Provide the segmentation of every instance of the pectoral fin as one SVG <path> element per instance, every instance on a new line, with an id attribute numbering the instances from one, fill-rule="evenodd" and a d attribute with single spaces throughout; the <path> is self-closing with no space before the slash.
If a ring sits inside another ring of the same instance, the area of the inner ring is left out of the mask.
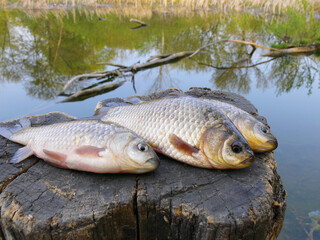
<path id="1" fill-rule="evenodd" d="M 44 149 L 43 148 L 43 152 L 49 157 L 53 159 L 58 161 L 65 162 L 67 157 L 66 155 L 61 153 L 48 150 Z"/>
<path id="2" fill-rule="evenodd" d="M 30 156 L 33 155 L 33 151 L 27 146 L 23 147 L 17 150 L 13 157 L 11 158 L 10 163 L 14 164 L 17 163 L 18 163 L 24 160 Z"/>
<path id="3" fill-rule="evenodd" d="M 193 156 L 199 152 L 199 149 L 191 145 L 180 138 L 174 134 L 170 134 L 169 136 L 169 140 L 172 145 L 179 151 L 190 156 Z"/>
<path id="4" fill-rule="evenodd" d="M 157 146 L 153 143 L 149 141 L 148 144 L 152 147 L 154 151 L 158 153 L 162 153 L 163 152 L 159 150 L 158 146 Z"/>
<path id="5" fill-rule="evenodd" d="M 62 153 L 52 151 L 45 149 L 43 149 L 43 153 L 45 153 L 46 154 L 48 158 L 44 158 L 46 161 L 57 167 L 62 168 L 68 168 L 66 161 L 67 157 L 68 156 Z"/>
<path id="6" fill-rule="evenodd" d="M 101 156 L 98 154 L 102 151 L 106 151 L 105 150 L 104 148 L 94 147 L 96 146 L 84 145 L 86 146 L 82 146 L 76 149 L 75 152 L 79 155 L 87 157 L 97 157 Z"/>

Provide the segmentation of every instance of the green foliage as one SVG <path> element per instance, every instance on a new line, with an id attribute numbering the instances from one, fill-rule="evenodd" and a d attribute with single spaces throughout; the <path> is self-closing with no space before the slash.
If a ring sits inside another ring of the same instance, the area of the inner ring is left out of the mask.
<path id="1" fill-rule="evenodd" d="M 269 31 L 275 35 L 279 40 L 284 41 L 292 45 L 306 45 L 315 43 L 320 36 L 320 25 L 319 20 L 314 18 L 314 10 L 311 4 L 305 0 L 301 0 L 300 5 L 299 11 L 298 11 L 292 7 L 289 7 L 283 11 L 283 15 L 279 18 L 272 21 Z"/>
<path id="2" fill-rule="evenodd" d="M 280 43 L 275 43 L 271 44 L 271 47 L 274 48 L 280 49 L 284 49 L 288 47 L 288 44 L 284 42 Z"/>

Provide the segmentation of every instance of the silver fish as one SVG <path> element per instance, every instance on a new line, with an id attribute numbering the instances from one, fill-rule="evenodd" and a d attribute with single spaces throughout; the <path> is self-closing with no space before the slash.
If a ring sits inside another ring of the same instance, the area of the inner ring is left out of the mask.
<path id="1" fill-rule="evenodd" d="M 120 125 L 126 127 L 145 139 L 155 150 L 171 157 L 175 159 L 197 167 L 222 169 L 241 168 L 250 166 L 254 158 L 253 153 L 248 143 L 232 123 L 221 111 L 209 104 L 196 98 L 186 96 L 177 98 L 168 98 L 144 102 L 138 104 L 117 106 L 104 109 L 105 115 L 100 119 L 103 121 L 112 122 Z"/>
<path id="2" fill-rule="evenodd" d="M 217 100 L 204 98 L 199 98 L 202 100 L 211 104 L 219 109 L 224 112 L 234 124 L 242 134 L 248 142 L 250 146 L 254 152 L 262 152 L 271 151 L 277 148 L 278 144 L 276 137 L 271 133 L 270 128 L 266 126 L 266 125 L 259 121 L 247 112 L 231 104 Z"/>
<path id="3" fill-rule="evenodd" d="M 25 118 L 20 120 L 20 124 L 10 129 L 0 127 L 0 134 L 12 141 L 25 145 L 25 147 L 20 148 L 11 159 L 10 163 L 17 163 L 25 159 L 33 154 L 51 164 L 57 167 L 97 173 L 143 173 L 155 170 L 159 164 L 159 160 L 156 154 L 150 146 L 139 137 L 128 130 L 122 127 L 112 124 L 103 123 L 98 121 L 92 120 L 73 121 L 37 127 L 30 127 L 31 124 L 29 119 Z"/>

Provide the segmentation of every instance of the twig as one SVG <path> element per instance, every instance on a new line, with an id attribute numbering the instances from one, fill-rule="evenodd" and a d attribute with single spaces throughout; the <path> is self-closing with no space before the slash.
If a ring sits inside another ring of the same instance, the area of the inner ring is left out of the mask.
<path id="1" fill-rule="evenodd" d="M 133 88 L 135 93 L 137 93 L 135 85 L 135 78 L 133 74 L 131 80 Z"/>
<path id="2" fill-rule="evenodd" d="M 275 57 L 266 61 L 260 62 L 259 63 L 247 66 L 237 66 L 223 67 L 219 67 L 203 63 L 198 62 L 198 64 L 203 65 L 205 65 L 216 69 L 223 70 L 233 69 L 250 68 L 255 67 L 262 64 L 270 62 L 278 58 L 279 57 Z"/>
<path id="3" fill-rule="evenodd" d="M 138 25 L 137 27 L 130 28 L 131 30 L 135 30 L 149 26 L 147 25 Z"/>
<path id="4" fill-rule="evenodd" d="M 154 61 L 150 61 L 142 64 L 137 65 L 133 65 L 131 70 L 129 71 L 136 72 L 144 69 L 151 68 L 162 65 L 175 62 L 180 60 L 181 59 L 189 56 L 195 52 L 193 51 L 182 51 L 184 52 L 180 52 L 172 54 L 171 54 L 167 57 L 159 59 Z"/>
<path id="5" fill-rule="evenodd" d="M 58 55 L 58 52 L 60 47 L 62 36 L 63 24 L 60 31 L 59 39 L 57 45 L 57 47 L 55 55 L 53 62 L 53 66 L 55 63 L 56 59 Z"/>
<path id="6" fill-rule="evenodd" d="M 313 238 L 310 239 L 309 237 L 309 233 L 305 227 L 302 221 L 301 222 L 301 218 L 299 218 L 296 214 L 296 213 L 295 209 L 290 209 L 292 213 L 295 217 L 297 221 L 298 221 L 300 226 L 301 226 L 305 233 L 308 237 L 310 240 L 313 240 Z"/>
<path id="7" fill-rule="evenodd" d="M 147 61 L 148 62 L 155 59 L 160 58 L 165 58 L 173 54 L 162 54 L 160 55 L 151 56 Z"/>
<path id="8" fill-rule="evenodd" d="M 238 40 L 224 40 L 222 41 L 230 42 L 239 43 L 247 45 L 249 45 L 260 48 L 264 49 L 275 50 L 279 50 L 279 49 L 268 47 L 262 46 L 257 44 L 253 42 L 249 42 Z"/>
<path id="9" fill-rule="evenodd" d="M 113 66 L 121 68 L 126 68 L 129 66 L 123 66 L 125 65 L 111 63 L 105 62 L 97 62 L 96 65 L 106 65 Z"/>
<path id="10" fill-rule="evenodd" d="M 82 78 L 90 78 L 101 77 L 107 75 L 104 73 L 90 73 L 86 74 L 78 75 L 70 79 L 64 87 L 60 94 L 66 93 L 65 92 L 69 87 L 72 83 Z"/>
<path id="11" fill-rule="evenodd" d="M 214 45 L 218 43 L 229 42 L 239 43 L 247 45 L 251 45 L 253 48 L 252 52 L 248 55 L 251 55 L 252 57 L 253 51 L 254 53 L 256 47 L 265 49 L 274 50 L 278 50 L 278 49 L 262 46 L 257 44 L 253 42 L 249 42 L 238 40 L 226 39 L 224 40 L 216 41 L 216 42 L 208 44 L 198 49 L 190 56 L 188 57 L 190 58 L 192 57 L 205 48 L 209 47 L 210 46 Z"/>
<path id="12" fill-rule="evenodd" d="M 128 21 L 138 23 L 143 26 L 149 26 L 149 24 L 146 24 L 146 23 L 142 21 L 137 19 L 132 18 Z"/>
<path id="13" fill-rule="evenodd" d="M 203 49 L 215 44 L 220 42 L 219 40 L 218 42 L 212 43 L 199 48 L 197 50 L 193 52 L 194 53 L 190 55 L 189 58 L 190 58 L 197 54 Z"/>

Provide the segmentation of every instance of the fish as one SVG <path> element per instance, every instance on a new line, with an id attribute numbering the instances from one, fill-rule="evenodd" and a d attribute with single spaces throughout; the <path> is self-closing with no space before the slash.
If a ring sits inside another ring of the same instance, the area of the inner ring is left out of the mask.
<path id="1" fill-rule="evenodd" d="M 91 172 L 96 173 L 144 173 L 155 170 L 159 165 L 159 158 L 150 145 L 138 136 L 125 128 L 109 123 L 105 123 L 94 120 L 79 120 L 43 126 L 33 127 L 31 125 L 30 119 L 24 118 L 19 120 L 19 124 L 11 128 L 0 127 L 0 135 L 14 142 L 19 143 L 26 146 L 19 149 L 11 158 L 10 163 L 18 163 L 33 155 L 37 156 L 50 164 L 60 168 Z"/>
<path id="2" fill-rule="evenodd" d="M 215 107 L 221 110 L 233 123 L 241 133 L 248 142 L 253 152 L 266 152 L 275 150 L 277 148 L 278 144 L 277 138 L 272 134 L 270 128 L 263 123 L 258 120 L 253 116 L 247 112 L 231 104 L 224 102 L 212 99 L 204 98 L 199 98 L 202 100 L 211 104 Z"/>
<path id="3" fill-rule="evenodd" d="M 102 121 L 115 123 L 127 128 L 143 138 L 158 152 L 177 160 L 198 167 L 216 169 L 234 169 L 247 167 L 251 165 L 254 159 L 254 155 L 248 143 L 245 139 L 229 119 L 219 110 L 208 103 L 193 97 L 185 96 L 159 99 L 133 104 L 122 105 L 111 104 L 111 107 L 106 106 L 101 113 L 100 120 Z"/>

